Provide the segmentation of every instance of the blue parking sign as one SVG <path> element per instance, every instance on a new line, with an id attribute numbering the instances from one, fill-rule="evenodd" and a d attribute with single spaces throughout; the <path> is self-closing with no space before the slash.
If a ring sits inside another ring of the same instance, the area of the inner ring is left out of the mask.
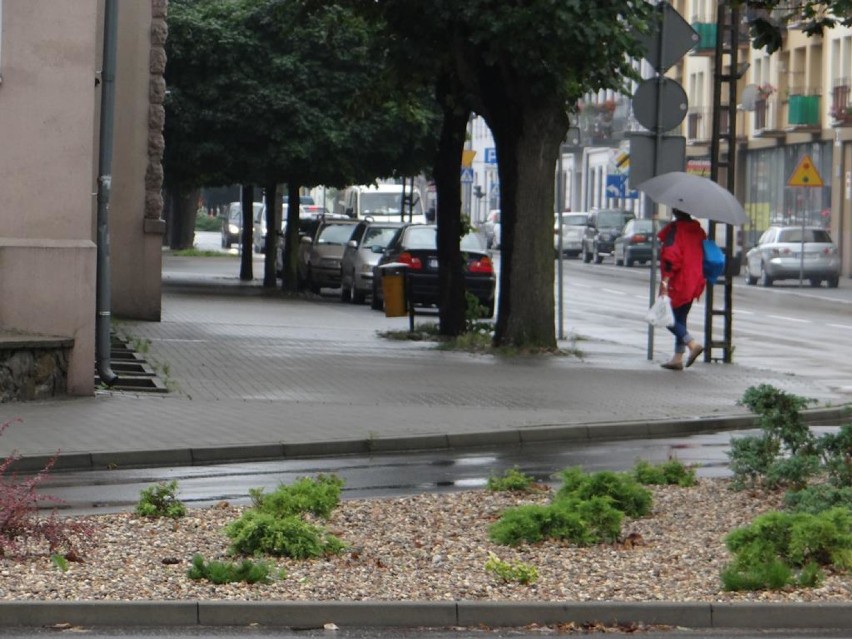
<path id="1" fill-rule="evenodd" d="M 485 164 L 497 164 L 497 160 L 496 147 L 484 148 L 484 160 Z"/>

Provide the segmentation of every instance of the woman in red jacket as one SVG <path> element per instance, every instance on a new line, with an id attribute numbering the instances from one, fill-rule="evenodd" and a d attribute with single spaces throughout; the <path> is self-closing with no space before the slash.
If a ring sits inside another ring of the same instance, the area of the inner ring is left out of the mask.
<path id="1" fill-rule="evenodd" d="M 687 213 L 674 208 L 672 221 L 660 230 L 658 237 L 661 246 L 660 257 L 661 279 L 660 294 L 667 294 L 670 299 L 676 324 L 668 328 L 675 336 L 674 356 L 661 366 L 666 369 L 679 371 L 691 366 L 704 349 L 689 333 L 687 327 L 687 317 L 693 302 L 701 296 L 705 287 L 705 279 L 703 275 L 703 244 L 706 234 L 698 222 Z M 683 358 L 688 348 L 689 354 L 684 365 Z"/>

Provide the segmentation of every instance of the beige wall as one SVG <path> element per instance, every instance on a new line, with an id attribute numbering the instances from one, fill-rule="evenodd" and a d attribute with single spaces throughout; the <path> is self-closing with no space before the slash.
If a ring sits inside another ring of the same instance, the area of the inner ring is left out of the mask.
<path id="1" fill-rule="evenodd" d="M 71 337 L 76 341 L 71 354 L 68 387 L 71 394 L 92 394 L 93 388 L 96 253 L 92 233 L 95 208 L 93 194 L 94 121 L 98 92 L 95 87 L 99 19 L 98 0 L 9 0 L 3 3 L 0 66 L 0 242 L 0 328 Z"/>
<path id="2" fill-rule="evenodd" d="M 161 276 L 162 236 L 166 226 L 160 221 L 162 206 L 158 201 L 161 182 L 161 104 L 165 89 L 158 74 L 160 60 L 151 54 L 152 38 L 156 41 L 164 38 L 165 0 L 144 1 L 138 0 L 133 2 L 120 2 L 118 14 L 119 42 L 116 77 L 115 139 L 113 161 L 110 219 L 112 287 L 112 313 L 117 317 L 159 321 L 161 312 Z"/>

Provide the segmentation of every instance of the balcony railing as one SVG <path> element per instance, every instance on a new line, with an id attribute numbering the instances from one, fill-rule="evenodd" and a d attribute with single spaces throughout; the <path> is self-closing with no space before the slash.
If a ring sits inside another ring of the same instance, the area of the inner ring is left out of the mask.
<path id="1" fill-rule="evenodd" d="M 712 138 L 712 107 L 690 107 L 687 113 L 686 122 L 686 136 L 688 144 L 708 144 Z M 729 135 L 730 131 L 730 126 L 729 113 L 726 107 L 723 107 L 720 116 L 720 135 L 725 136 Z M 742 135 L 742 120 L 738 114 L 737 121 L 737 129 Z"/>
<path id="2" fill-rule="evenodd" d="M 780 100 L 775 95 L 760 97 L 755 101 L 755 107 L 753 113 L 753 127 L 755 135 L 760 136 L 765 136 L 783 133 L 782 131 L 780 114 L 781 106 Z"/>

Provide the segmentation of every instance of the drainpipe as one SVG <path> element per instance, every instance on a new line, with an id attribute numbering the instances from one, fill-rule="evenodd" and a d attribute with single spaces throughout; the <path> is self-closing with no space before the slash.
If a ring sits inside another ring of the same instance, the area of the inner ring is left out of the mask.
<path id="1" fill-rule="evenodd" d="M 111 300 L 110 255 L 108 219 L 111 179 L 114 124 L 117 18 L 118 0 L 105 0 L 104 21 L 101 100 L 97 205 L 97 269 L 96 300 L 96 360 L 98 373 L 102 382 L 110 387 L 118 381 L 117 375 L 112 371 L 110 363 Z"/>

